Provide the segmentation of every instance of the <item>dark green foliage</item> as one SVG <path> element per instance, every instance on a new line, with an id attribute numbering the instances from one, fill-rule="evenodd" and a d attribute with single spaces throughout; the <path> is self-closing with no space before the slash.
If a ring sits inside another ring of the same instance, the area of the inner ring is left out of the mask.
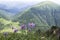
<path id="1" fill-rule="evenodd" d="M 51 37 L 45 37 L 44 35 L 41 34 L 41 35 L 37 35 L 37 33 L 35 34 L 30 32 L 28 34 L 20 34 L 20 33 L 10 33 L 6 36 L 3 35 L 3 34 L 0 34 L 0 40 L 49 40 L 50 39 L 50 40 L 56 40 L 56 38 L 54 37 L 52 38 Z M 43 39 L 42 37 L 44 37 Z M 51 39 L 50 38 L 51 38 Z M 55 39 L 54 38 L 55 38 Z"/>
<path id="2" fill-rule="evenodd" d="M 52 37 L 56 36 L 56 39 L 59 40 L 60 34 L 60 28 L 56 26 L 52 26 L 51 29 L 50 29 L 47 31 L 46 32 L 47 35 L 45 36 L 49 37 L 52 36 Z"/>
<path id="3" fill-rule="evenodd" d="M 59 27 L 55 26 L 53 26 L 52 25 L 51 30 L 57 29 Z"/>

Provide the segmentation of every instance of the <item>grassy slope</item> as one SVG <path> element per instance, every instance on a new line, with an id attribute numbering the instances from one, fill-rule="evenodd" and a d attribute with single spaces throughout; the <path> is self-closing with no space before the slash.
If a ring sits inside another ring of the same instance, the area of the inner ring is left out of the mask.
<path id="1" fill-rule="evenodd" d="M 12 31 L 11 26 L 18 28 L 19 28 L 19 22 L 12 22 L 10 19 L 9 21 L 3 18 L 0 18 L 0 32 L 13 32 L 13 29 Z"/>
<path id="2" fill-rule="evenodd" d="M 33 7 L 27 8 L 26 10 L 21 13 L 18 14 L 14 17 L 14 21 L 19 21 L 20 23 L 25 23 L 26 24 L 30 22 L 34 22 L 37 25 L 37 28 L 44 29 L 46 28 L 46 29 L 49 29 L 50 28 L 49 26 L 53 26 L 53 25 L 56 25 L 58 23 L 56 22 L 57 20 L 55 20 L 55 17 L 57 17 L 58 15 L 56 15 L 57 14 L 57 11 L 56 10 L 59 10 L 60 6 L 52 2 L 48 2 L 48 1 L 47 2 L 42 2 L 36 5 L 32 6 Z M 55 15 L 55 16 L 54 15 Z M 59 17 L 58 18 L 59 18 Z M 59 19 L 58 19 L 59 20 Z M 59 24 L 60 24 L 60 23 Z"/>

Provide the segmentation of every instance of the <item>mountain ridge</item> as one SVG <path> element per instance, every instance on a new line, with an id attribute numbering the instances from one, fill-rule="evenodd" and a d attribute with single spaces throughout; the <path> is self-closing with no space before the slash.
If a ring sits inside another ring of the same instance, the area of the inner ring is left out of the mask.
<path id="1" fill-rule="evenodd" d="M 60 20 L 60 16 L 59 15 L 60 15 L 60 5 L 58 5 L 55 3 L 54 2 L 47 2 L 46 0 L 45 2 L 41 2 L 41 4 L 38 4 L 39 6 L 35 5 L 32 6 L 32 7 L 28 8 L 21 13 L 20 13 L 19 14 L 15 16 L 14 21 L 19 21 L 20 23 L 24 23 L 26 24 L 30 22 L 34 22 L 37 26 L 40 26 L 36 28 L 39 28 L 40 27 L 40 29 L 42 28 L 43 29 L 46 27 L 47 29 L 50 28 L 51 26 L 59 26 L 60 25 L 59 19 Z M 41 27 L 42 25 L 43 27 Z M 44 27 L 44 26 L 46 26 Z M 45 3 L 46 3 L 46 4 Z M 48 3 L 48 4 L 47 4 Z M 53 4 L 52 3 L 53 3 Z"/>

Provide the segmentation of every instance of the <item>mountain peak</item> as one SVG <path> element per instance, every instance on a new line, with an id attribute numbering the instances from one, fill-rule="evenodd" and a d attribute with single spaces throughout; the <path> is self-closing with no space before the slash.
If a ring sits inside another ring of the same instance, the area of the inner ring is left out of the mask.
<path id="1" fill-rule="evenodd" d="M 57 4 L 55 2 L 49 1 L 44 1 L 39 4 Z"/>
<path id="2" fill-rule="evenodd" d="M 54 2 L 50 1 L 44 1 L 42 2 L 41 2 L 33 6 L 34 7 L 40 7 L 45 6 L 54 7 L 57 8 L 55 7 L 60 7 L 59 5 Z"/>
<path id="3" fill-rule="evenodd" d="M 43 3 L 55 3 L 51 1 L 42 1 L 44 2 L 40 2 Z"/>

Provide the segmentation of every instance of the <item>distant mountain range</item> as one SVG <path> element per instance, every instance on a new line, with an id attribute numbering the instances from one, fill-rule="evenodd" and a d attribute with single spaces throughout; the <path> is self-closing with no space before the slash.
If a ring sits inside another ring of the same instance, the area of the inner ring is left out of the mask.
<path id="1" fill-rule="evenodd" d="M 22 3 L 21 4 L 19 3 L 20 4 L 16 3 L 16 5 L 12 6 L 14 5 L 12 5 L 0 4 L 0 10 L 4 10 L 9 12 L 15 14 L 22 11 L 31 6 L 35 4 L 34 2 L 33 4 L 29 3 L 31 4 L 27 3 L 29 4 L 25 3 L 26 4 Z"/>
<path id="2" fill-rule="evenodd" d="M 9 12 L 15 14 L 25 9 L 24 7 L 21 9 L 16 7 L 10 8 L 6 8 L 7 6 L 3 4 L 0 4 L 0 10 L 8 11 Z"/>
<path id="3" fill-rule="evenodd" d="M 3 18 L 8 20 L 12 19 L 13 14 L 9 12 L 2 10 L 0 10 L 0 18 Z"/>

